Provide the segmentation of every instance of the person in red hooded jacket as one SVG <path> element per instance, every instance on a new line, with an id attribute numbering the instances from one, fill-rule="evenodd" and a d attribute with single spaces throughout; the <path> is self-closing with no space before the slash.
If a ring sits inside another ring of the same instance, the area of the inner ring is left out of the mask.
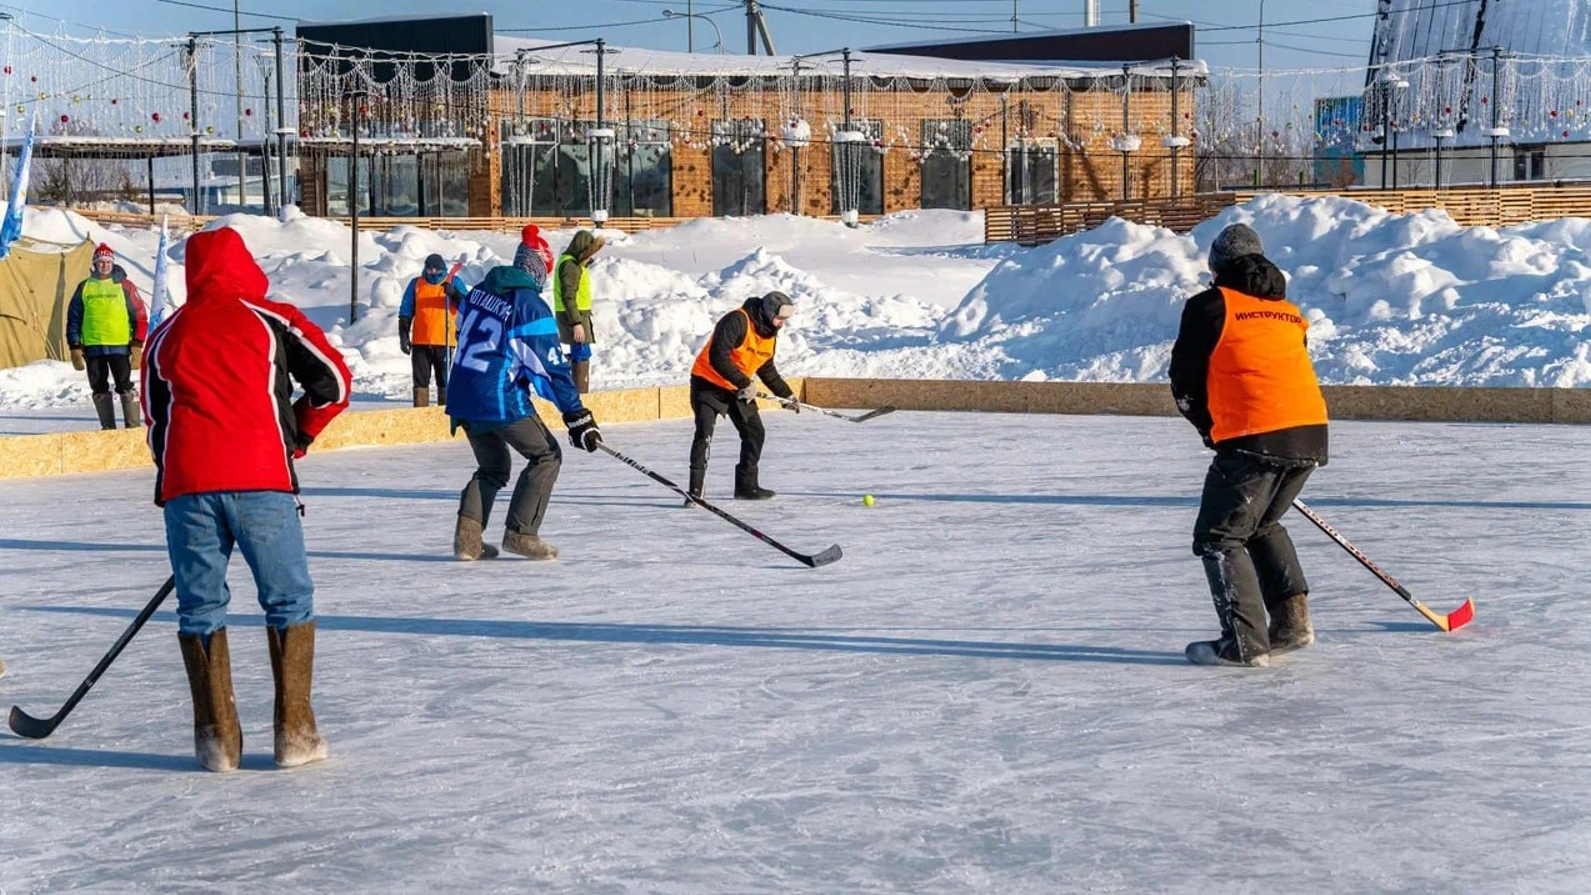
<path id="1" fill-rule="evenodd" d="M 236 230 L 225 228 L 193 234 L 185 246 L 187 302 L 168 315 L 149 337 L 141 369 L 143 408 L 157 473 L 155 503 L 163 507 L 168 549 L 178 596 L 179 641 L 194 701 L 195 753 L 204 767 L 218 772 L 236 769 L 241 755 L 241 732 L 233 699 L 226 625 L 229 596 L 225 572 L 234 546 L 240 549 L 253 575 L 265 616 L 275 686 L 274 753 L 278 766 L 291 767 L 326 758 L 329 749 L 317 731 L 310 700 L 315 638 L 313 595 L 302 531 L 295 464 L 326 425 L 349 404 L 351 376 L 340 354 L 295 306 L 265 298 L 269 283 Z M 304 394 L 293 400 L 295 381 Z"/>

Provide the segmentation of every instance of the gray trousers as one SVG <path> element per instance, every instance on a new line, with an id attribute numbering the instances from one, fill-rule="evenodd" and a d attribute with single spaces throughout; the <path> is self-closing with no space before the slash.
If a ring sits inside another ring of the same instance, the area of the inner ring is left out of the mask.
<path id="1" fill-rule="evenodd" d="M 1314 464 L 1286 465 L 1236 451 L 1219 451 L 1206 474 L 1193 540 L 1193 552 L 1202 558 L 1224 639 L 1232 638 L 1243 659 L 1269 652 L 1267 613 L 1286 597 L 1309 592 L 1291 537 L 1280 522 L 1314 470 Z"/>
<path id="2" fill-rule="evenodd" d="M 507 426 L 478 434 L 465 425 L 465 432 L 478 464 L 477 471 L 462 491 L 458 515 L 480 521 L 485 528 L 497 492 L 506 486 L 511 472 L 511 448 L 529 461 L 519 476 L 508 509 L 507 529 L 531 535 L 539 533 L 551 493 L 561 467 L 561 447 L 538 416 L 532 415 Z"/>

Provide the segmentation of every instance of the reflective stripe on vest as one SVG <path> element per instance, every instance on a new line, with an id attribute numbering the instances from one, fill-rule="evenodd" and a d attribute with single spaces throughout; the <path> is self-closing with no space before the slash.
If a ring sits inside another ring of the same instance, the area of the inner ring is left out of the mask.
<path id="1" fill-rule="evenodd" d="M 122 285 L 109 278 L 102 279 L 91 277 L 83 282 L 81 294 L 83 309 L 81 332 L 82 343 L 86 346 L 126 346 L 131 342 L 132 331 L 127 304 L 127 297 Z"/>
<path id="2" fill-rule="evenodd" d="M 444 284 L 432 284 L 421 277 L 414 281 L 414 314 L 411 326 L 411 343 L 419 345 L 457 345 L 456 333 L 449 333 L 447 328 L 452 315 L 448 311 Z"/>
<path id="3" fill-rule="evenodd" d="M 1327 410 L 1304 340 L 1309 326 L 1296 306 L 1286 300 L 1263 300 L 1221 286 L 1225 307 L 1225 318 L 1220 338 L 1210 357 L 1207 380 L 1208 403 L 1213 422 L 1211 437 L 1214 442 L 1297 427 L 1327 424 Z"/>
<path id="4" fill-rule="evenodd" d="M 744 308 L 736 310 L 746 318 L 746 335 L 741 344 L 731 351 L 730 358 L 732 365 L 749 378 L 774 356 L 777 336 L 765 337 L 758 334 Z M 714 339 L 710 338 L 697 357 L 692 368 L 692 375 L 699 376 L 716 385 L 731 390 L 740 388 L 724 378 L 712 365 L 709 357 Z"/>
<path id="5" fill-rule="evenodd" d="M 559 257 L 555 270 L 560 272 L 566 259 L 579 265 L 581 273 L 575 303 L 576 310 L 583 313 L 591 310 L 591 294 L 589 270 L 578 262 L 573 255 L 565 254 Z M 563 296 L 562 277 L 555 272 L 553 279 L 553 310 L 562 313 L 566 309 Z"/>

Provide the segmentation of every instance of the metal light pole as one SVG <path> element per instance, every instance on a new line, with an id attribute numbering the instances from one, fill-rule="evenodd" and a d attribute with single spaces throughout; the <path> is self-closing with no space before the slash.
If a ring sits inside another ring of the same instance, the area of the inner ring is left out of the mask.
<path id="1" fill-rule="evenodd" d="M 684 18 L 689 22 L 693 19 L 701 19 L 707 22 L 713 30 L 715 37 L 715 43 L 713 49 L 717 52 L 723 52 L 723 47 L 721 33 L 715 21 L 709 16 L 702 14 L 696 14 L 687 10 L 683 13 L 670 9 L 665 9 L 662 14 L 665 19 Z M 693 39 L 688 37 L 688 52 L 693 46 Z"/>
<path id="2" fill-rule="evenodd" d="M 247 207 L 246 172 L 246 158 L 242 149 L 243 131 L 243 95 L 241 53 L 241 38 L 242 34 L 239 5 L 239 0 L 234 0 L 234 51 L 236 98 L 236 130 L 239 191 L 239 209 Z"/>
<path id="3" fill-rule="evenodd" d="M 1259 16 L 1257 37 L 1258 49 L 1259 81 L 1257 115 L 1258 147 L 1258 158 L 1255 174 L 1255 188 L 1263 185 L 1264 177 L 1265 151 L 1264 97 L 1265 81 L 1265 46 L 1263 34 L 1264 10 L 1265 0 L 1259 0 Z"/>
<path id="4" fill-rule="evenodd" d="M 359 290 L 359 149 L 359 134 L 362 116 L 362 103 L 369 94 L 364 91 L 357 91 L 349 94 L 352 106 L 351 113 L 352 147 L 349 166 L 348 200 L 350 215 L 351 246 L 350 283 L 350 304 L 349 325 L 357 322 L 357 306 Z"/>

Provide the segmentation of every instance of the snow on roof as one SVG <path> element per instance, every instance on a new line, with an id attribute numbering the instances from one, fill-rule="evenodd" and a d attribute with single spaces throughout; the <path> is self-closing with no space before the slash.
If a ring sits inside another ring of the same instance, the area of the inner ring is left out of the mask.
<path id="1" fill-rule="evenodd" d="M 775 77 L 792 75 L 798 58 L 802 74 L 842 76 L 844 68 L 840 52 L 775 56 L 686 53 L 640 48 L 608 46 L 604 72 L 615 75 L 638 74 L 714 77 Z M 852 50 L 851 71 L 855 77 L 945 78 L 978 79 L 1015 83 L 1021 79 L 1039 77 L 1082 78 L 1118 76 L 1122 70 L 1119 63 L 1024 64 L 944 59 Z M 495 36 L 499 71 L 506 73 L 521 52 L 525 55 L 527 76 L 592 75 L 596 67 L 595 47 L 589 44 L 571 46 L 556 40 Z M 1132 66 L 1134 75 L 1171 77 L 1170 61 Z M 1206 72 L 1202 62 L 1179 62 L 1179 75 L 1194 78 Z"/>

